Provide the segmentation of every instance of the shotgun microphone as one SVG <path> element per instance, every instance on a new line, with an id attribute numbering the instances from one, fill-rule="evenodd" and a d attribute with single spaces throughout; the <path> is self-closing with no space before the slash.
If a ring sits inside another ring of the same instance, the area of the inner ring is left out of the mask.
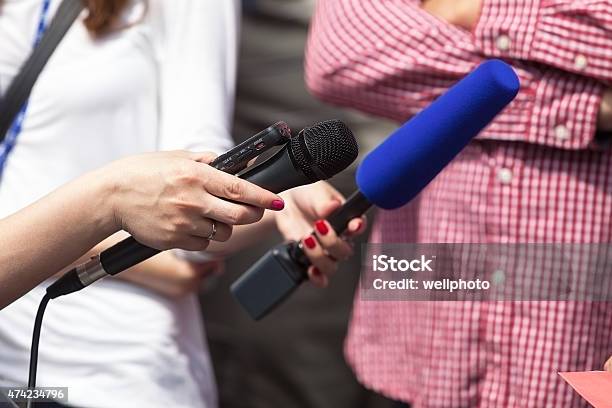
<path id="1" fill-rule="evenodd" d="M 330 178 L 350 165 L 358 156 L 358 146 L 350 129 L 340 120 L 329 120 L 304 129 L 296 136 L 291 138 L 281 149 L 268 159 L 245 170 L 237 176 L 276 193 L 295 187 Z M 160 250 L 146 246 L 129 237 L 102 252 L 90 260 L 68 272 L 47 288 L 47 293 L 52 298 L 68 294 L 79 290 L 104 277 L 117 274 L 159 253 Z"/>
<path id="2" fill-rule="evenodd" d="M 351 219 L 364 214 L 372 205 L 385 209 L 394 209 L 402 206 L 412 199 L 483 129 L 515 98 L 520 86 L 518 78 L 510 66 L 499 60 L 491 60 L 482 64 L 442 95 L 429 106 L 399 128 L 379 146 L 366 156 L 357 171 L 356 182 L 358 189 L 327 221 L 338 234 L 343 232 Z M 307 269 L 310 264 L 299 243 L 290 242 L 278 245 L 269 251 L 261 258 L 231 286 L 232 293 L 249 315 L 258 321 L 289 296 L 307 277 Z"/>

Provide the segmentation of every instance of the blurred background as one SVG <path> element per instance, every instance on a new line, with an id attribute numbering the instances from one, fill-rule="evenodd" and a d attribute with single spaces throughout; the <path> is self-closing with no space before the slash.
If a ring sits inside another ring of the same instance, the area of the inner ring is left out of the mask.
<path id="1" fill-rule="evenodd" d="M 201 302 L 219 390 L 221 408 L 307 407 L 312 408 L 390 408 L 393 403 L 361 387 L 344 361 L 343 344 L 358 278 L 360 256 L 356 255 L 350 262 L 344 264 L 331 281 L 330 288 L 320 290 L 306 283 L 281 307 L 260 322 L 253 322 L 229 294 L 229 285 L 271 246 L 281 240 L 280 236 L 259 242 L 254 247 L 227 260 L 225 273 L 210 279 L 201 295 Z M 303 53 L 315 0 L 244 0 L 234 131 L 238 143 L 279 120 L 287 122 L 295 134 L 302 128 L 324 120 L 336 118 L 347 123 L 357 138 L 362 156 L 394 129 L 396 125 L 322 104 L 309 95 L 304 86 Z M 354 190 L 354 167 L 330 181 L 346 195 Z M 360 246 L 356 241 L 357 254 Z"/>

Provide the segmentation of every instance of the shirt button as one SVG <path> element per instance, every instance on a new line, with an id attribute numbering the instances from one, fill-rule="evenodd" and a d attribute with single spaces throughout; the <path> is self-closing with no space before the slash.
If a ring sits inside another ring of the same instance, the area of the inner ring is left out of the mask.
<path id="1" fill-rule="evenodd" d="M 587 66 L 588 65 L 588 61 L 586 57 L 583 55 L 578 55 L 575 59 L 575 67 L 580 70 L 584 70 Z"/>
<path id="2" fill-rule="evenodd" d="M 513 175 L 511 170 L 507 168 L 503 168 L 498 170 L 497 176 L 498 180 L 503 184 L 507 184 L 511 183 Z"/>
<path id="3" fill-rule="evenodd" d="M 510 40 L 509 36 L 505 35 L 500 35 L 496 40 L 496 47 L 501 51 L 507 51 L 510 47 Z"/>
<path id="4" fill-rule="evenodd" d="M 560 140 L 566 140 L 570 138 L 570 134 L 569 130 L 566 126 L 562 125 L 559 125 L 554 128 L 555 137 Z"/>

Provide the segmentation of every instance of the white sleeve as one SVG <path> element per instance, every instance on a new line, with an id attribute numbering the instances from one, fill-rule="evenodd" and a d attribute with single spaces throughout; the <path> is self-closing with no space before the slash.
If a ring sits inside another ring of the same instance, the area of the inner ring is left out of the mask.
<path id="1" fill-rule="evenodd" d="M 237 48 L 239 6 L 237 0 L 156 0 L 151 6 L 160 30 L 158 49 L 160 90 L 160 138 L 158 145 L 160 150 L 184 149 L 188 150 L 224 152 L 234 145 L 230 133 L 234 101 Z"/>

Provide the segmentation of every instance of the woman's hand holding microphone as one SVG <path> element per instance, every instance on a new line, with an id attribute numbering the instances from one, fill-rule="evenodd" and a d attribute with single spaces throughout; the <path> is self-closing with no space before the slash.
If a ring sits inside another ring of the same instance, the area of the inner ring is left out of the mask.
<path id="1" fill-rule="evenodd" d="M 194 153 L 182 151 L 144 154 L 123 159 L 99 170 L 99 177 L 106 180 L 109 204 L 105 207 L 113 213 L 108 218 L 112 223 L 110 227 L 113 231 L 124 230 L 130 233 L 141 243 L 159 249 L 179 248 L 194 251 L 205 250 L 210 240 L 225 241 L 232 235 L 232 226 L 254 223 L 262 219 L 265 209 L 277 211 L 284 209 L 284 201 L 277 195 L 248 182 L 205 165 L 217 156 L 211 153 Z"/>
<path id="2" fill-rule="evenodd" d="M 363 233 L 366 228 L 366 217 L 352 219 L 349 223 L 344 236 L 339 236 L 325 219 L 341 206 L 345 199 L 338 191 L 325 181 L 321 181 L 314 184 L 296 188 L 281 194 L 287 203 L 286 208 L 283 212 L 276 214 L 276 223 L 279 230 L 287 240 L 301 241 L 304 252 L 312 264 L 308 269 L 308 275 L 311 282 L 320 287 L 326 287 L 330 276 L 337 270 L 339 262 L 347 259 L 353 255 L 352 245 L 344 238 L 350 238 Z"/>
<path id="3" fill-rule="evenodd" d="M 245 181 L 217 170 L 207 165 L 216 155 L 209 153 L 193 153 L 176 151 L 145 154 L 121 159 L 82 176 L 18 212 L 0 220 L 0 230 L 8 232 L 0 236 L 0 298 L 0 309 L 13 301 L 47 278 L 74 262 L 106 238 L 122 230 L 126 230 L 142 243 L 160 250 L 179 248 L 190 250 L 204 250 L 212 239 L 222 241 L 227 240 L 232 232 L 232 226 L 257 222 L 263 215 L 265 209 L 280 210 L 285 206 L 283 200 L 277 195 Z"/>

